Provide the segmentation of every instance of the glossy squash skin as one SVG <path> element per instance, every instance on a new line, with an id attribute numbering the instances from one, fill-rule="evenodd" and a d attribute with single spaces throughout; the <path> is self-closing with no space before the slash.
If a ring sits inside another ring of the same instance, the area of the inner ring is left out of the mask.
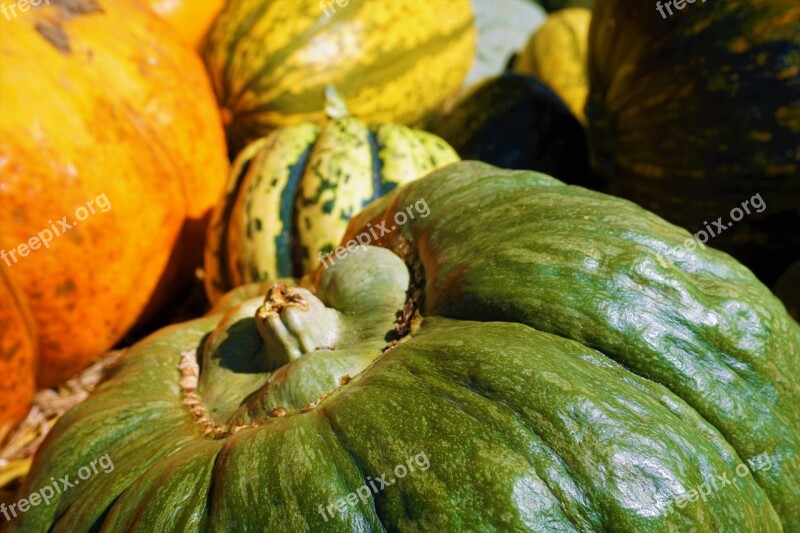
<path id="1" fill-rule="evenodd" d="M 38 362 L 38 347 L 33 322 L 24 302 L 24 297 L 12 283 L 6 268 L 0 265 L 0 435 L 4 434 L 4 430 L 20 421 L 28 411 L 36 389 L 36 370 Z"/>
<path id="2" fill-rule="evenodd" d="M 456 152 L 441 139 L 429 133 L 390 123 L 371 129 L 352 116 L 330 121 L 322 127 L 309 123 L 281 128 L 244 149 L 235 162 L 224 201 L 215 209 L 206 246 L 206 292 L 212 303 L 234 287 L 254 282 L 292 276 L 300 278 L 317 268 L 324 256 L 335 249 L 351 217 L 371 201 L 387 193 L 397 186 L 418 178 L 435 169 L 458 160 Z"/>
<path id="3" fill-rule="evenodd" d="M 762 213 L 752 212 L 717 236 L 709 244 L 734 254 L 769 285 L 792 263 L 800 257 L 800 159 L 800 10 L 795 0 L 738 0 L 689 4 L 663 19 L 651 3 L 633 3 L 620 0 L 601 0 L 595 7 L 590 35 L 590 69 L 591 91 L 587 107 L 593 167 L 610 180 L 610 192 L 631 199 L 695 233 L 719 217 L 730 223 L 729 212 L 758 193 L 768 206 Z"/>
<path id="4" fill-rule="evenodd" d="M 344 96 L 353 116 L 370 124 L 393 123 L 418 124 L 461 86 L 474 58 L 475 32 L 469 0 L 350 0 L 343 7 L 334 2 L 323 11 L 318 0 L 231 0 L 215 22 L 205 47 L 204 57 L 227 124 L 228 137 L 232 152 L 237 153 L 247 143 L 280 126 L 324 121 L 324 86 L 331 84 Z"/>
<path id="5" fill-rule="evenodd" d="M 25 243 L 24 255 L 3 262 L 25 295 L 37 325 L 42 359 L 40 385 L 51 386 L 70 377 L 116 343 L 139 318 L 165 303 L 202 261 L 202 249 L 211 208 L 223 190 L 228 173 L 224 135 L 213 94 L 199 58 L 171 35 L 172 31 L 143 5 L 136 2 L 86 1 L 43 4 L 2 23 L 0 74 L 0 249 L 10 252 Z M 52 237 L 48 247 L 29 241 L 47 229 Z M 95 214 L 87 213 L 89 201 Z"/>
<path id="6" fill-rule="evenodd" d="M 370 225 L 391 223 L 397 210 L 425 198 L 431 215 L 411 221 L 362 250 L 316 272 L 311 287 L 271 286 L 266 299 L 247 300 L 215 315 L 161 331 L 133 348 L 88 400 L 65 415 L 42 446 L 22 495 L 107 453 L 115 465 L 13 521 L 9 531 L 149 530 L 330 531 L 737 531 L 776 532 L 797 530 L 800 439 L 799 386 L 800 329 L 773 295 L 733 258 L 711 249 L 674 253 L 690 234 L 626 201 L 566 185 L 540 173 L 507 171 L 474 162 L 456 163 L 393 191 L 353 219 L 345 239 L 354 238 Z M 731 481 L 705 500 L 674 502 L 719 475 Z M 326 507 L 367 485 L 368 494 L 327 514 Z M 429 467 L 404 474 L 397 466 L 423 453 Z M 751 473 L 748 461 L 762 454 L 762 461 Z"/>
<path id="7" fill-rule="evenodd" d="M 473 159 L 510 169 L 527 169 L 547 173 L 569 183 L 595 188 L 601 186 L 590 170 L 586 134 L 580 123 L 563 102 L 549 87 L 533 77 L 508 72 L 501 76 L 487 80 L 473 88 L 453 105 L 452 109 L 436 118 L 430 126 L 430 130 L 447 141 L 464 160 Z"/>
<path id="8" fill-rule="evenodd" d="M 589 91 L 588 68 L 588 37 L 591 18 L 591 10 L 584 8 L 567 8 L 552 14 L 545 21 L 531 36 L 524 48 L 515 59 L 513 69 L 517 72 L 535 77 L 551 87 L 561 98 L 580 121 L 585 124 L 584 108 Z"/>
<path id="9" fill-rule="evenodd" d="M 194 49 L 198 50 L 213 20 L 225 4 L 225 0 L 148 0 L 149 5 L 156 14 L 171 25 L 177 32 L 181 40 Z"/>

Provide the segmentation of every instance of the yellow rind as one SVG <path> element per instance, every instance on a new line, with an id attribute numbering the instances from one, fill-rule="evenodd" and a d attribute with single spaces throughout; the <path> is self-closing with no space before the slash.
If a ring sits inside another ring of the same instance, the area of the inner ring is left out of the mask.
<path id="1" fill-rule="evenodd" d="M 514 70 L 520 73 L 533 76 L 545 83 L 559 95 L 573 113 L 582 123 L 586 124 L 584 109 L 588 95 L 589 86 L 588 73 L 588 37 L 591 20 L 591 10 L 584 8 L 568 8 L 552 13 L 532 36 L 515 61 Z"/>
<path id="2" fill-rule="evenodd" d="M 388 124 L 377 127 L 376 134 L 379 150 L 378 154 L 382 167 L 381 194 L 385 194 L 396 186 L 402 185 L 420 177 L 435 169 L 455 161 L 459 160 L 457 153 L 441 138 L 426 132 L 395 124 Z"/>

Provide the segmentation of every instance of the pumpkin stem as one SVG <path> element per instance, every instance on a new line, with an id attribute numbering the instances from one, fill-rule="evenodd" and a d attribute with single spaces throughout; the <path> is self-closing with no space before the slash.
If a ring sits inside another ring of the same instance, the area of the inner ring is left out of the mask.
<path id="1" fill-rule="evenodd" d="M 333 85 L 325 85 L 325 112 L 329 119 L 336 120 L 351 116 L 345 100 Z"/>
<path id="2" fill-rule="evenodd" d="M 276 369 L 300 357 L 321 347 L 334 346 L 338 337 L 339 325 L 336 311 L 328 308 L 308 290 L 288 288 L 283 282 L 277 282 L 269 289 L 263 305 L 258 308 L 255 315 L 256 326 L 265 344 L 269 368 Z"/>

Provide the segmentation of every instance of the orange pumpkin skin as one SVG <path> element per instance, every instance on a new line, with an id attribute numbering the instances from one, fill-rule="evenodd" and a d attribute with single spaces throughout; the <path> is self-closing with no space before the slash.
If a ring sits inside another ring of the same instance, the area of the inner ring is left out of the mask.
<path id="1" fill-rule="evenodd" d="M 35 392 L 35 367 L 37 360 L 37 349 L 32 320 L 24 304 L 24 298 L 12 283 L 4 267 L 0 267 L 0 435 L 3 435 L 3 428 L 17 423 L 26 415 Z"/>
<path id="2" fill-rule="evenodd" d="M 169 23 L 177 32 L 181 40 L 195 49 L 199 48 L 212 22 L 225 4 L 225 0 L 148 0 L 149 5 L 158 16 Z"/>
<path id="3" fill-rule="evenodd" d="M 4 36 L 0 44 L 0 250 L 12 251 L 52 225 L 63 230 L 59 220 L 76 221 L 76 210 L 103 194 L 111 208 L 91 215 L 44 246 L 1 266 L 12 270 L 15 281 L 26 296 L 40 336 L 41 365 L 40 384 L 49 387 L 71 376 L 115 344 L 139 318 L 163 304 L 200 263 L 209 210 L 217 200 L 227 179 L 228 165 L 220 115 L 199 57 L 173 37 L 173 31 L 143 4 L 128 1 L 88 0 L 39 6 L 3 23 Z"/>

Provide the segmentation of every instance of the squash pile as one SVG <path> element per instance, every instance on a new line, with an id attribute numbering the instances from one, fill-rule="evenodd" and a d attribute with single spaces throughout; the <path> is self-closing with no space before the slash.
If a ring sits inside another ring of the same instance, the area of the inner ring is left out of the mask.
<path id="1" fill-rule="evenodd" d="M 663 18 L 652 5 L 610 0 L 170 0 L 52 0 L 1 19 L 0 110 L 0 477 L 20 437 L 13 432 L 39 386 L 56 386 L 111 348 L 125 350 L 89 397 L 61 416 L 36 452 L 30 472 L 0 492 L 0 531 L 365 531 L 800 532 L 800 325 L 795 319 L 800 195 L 800 12 L 791 0 L 737 0 L 688 4 Z"/>

